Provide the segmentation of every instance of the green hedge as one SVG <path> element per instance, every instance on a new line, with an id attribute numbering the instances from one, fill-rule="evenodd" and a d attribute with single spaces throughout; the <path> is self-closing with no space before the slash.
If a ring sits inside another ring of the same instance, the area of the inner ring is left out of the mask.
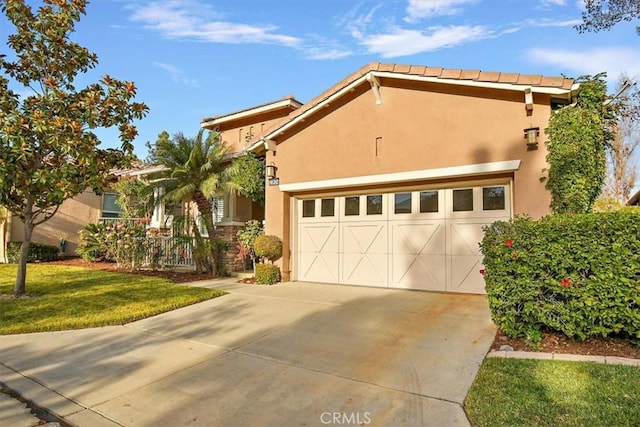
<path id="1" fill-rule="evenodd" d="M 27 262 L 39 262 L 52 261 L 58 259 L 59 253 L 59 248 L 55 246 L 31 242 L 29 249 Z M 7 257 L 9 263 L 17 263 L 19 260 L 22 242 L 9 242 L 7 246 Z"/>
<path id="2" fill-rule="evenodd" d="M 271 285 L 277 283 L 281 280 L 281 276 L 279 266 L 272 264 L 256 264 L 255 266 L 256 272 L 255 270 L 256 283 L 261 284 Z"/>
<path id="3" fill-rule="evenodd" d="M 485 271 L 480 271 L 484 276 L 493 321 L 511 337 L 520 336 L 534 342 L 540 339 L 545 329 L 563 332 L 568 336 L 583 340 L 590 336 L 604 336 L 619 334 L 640 338 L 640 209 L 627 209 L 622 211 L 590 214 L 549 216 L 537 221 L 526 218 L 517 218 L 512 222 L 497 222 L 485 228 L 485 235 L 480 245 L 484 258 Z"/>

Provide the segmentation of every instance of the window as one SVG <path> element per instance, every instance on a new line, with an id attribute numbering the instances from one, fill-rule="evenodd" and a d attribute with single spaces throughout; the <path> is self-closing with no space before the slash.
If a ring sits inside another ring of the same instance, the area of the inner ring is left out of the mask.
<path id="1" fill-rule="evenodd" d="M 215 224 L 221 222 L 224 217 L 224 196 L 217 196 L 212 199 L 212 206 L 213 220 Z"/>
<path id="2" fill-rule="evenodd" d="M 359 202 L 359 196 L 355 196 L 353 197 L 346 197 L 345 200 L 345 216 L 358 216 L 359 214 L 360 207 Z"/>
<path id="3" fill-rule="evenodd" d="M 335 199 L 331 198 L 329 199 L 322 199 L 321 202 L 321 216 L 324 217 L 331 217 L 335 216 Z"/>
<path id="4" fill-rule="evenodd" d="M 367 215 L 378 215 L 382 214 L 382 195 L 368 195 L 367 198 Z"/>
<path id="5" fill-rule="evenodd" d="M 306 218 L 309 217 L 314 217 L 315 215 L 315 200 L 304 200 L 303 203 L 303 209 L 302 216 Z"/>
<path id="6" fill-rule="evenodd" d="M 394 198 L 395 198 L 394 210 L 395 214 L 411 213 L 412 205 L 411 207 L 412 200 L 411 193 L 396 193 Z"/>
<path id="7" fill-rule="evenodd" d="M 117 218 L 121 217 L 121 213 L 122 209 L 117 203 L 117 199 L 118 195 L 114 193 L 104 193 L 102 199 L 102 218 Z"/>
<path id="8" fill-rule="evenodd" d="M 496 187 L 483 187 L 483 210 L 505 210 L 505 186 L 498 186 Z"/>
<path id="9" fill-rule="evenodd" d="M 439 209 L 438 191 L 421 191 L 420 194 L 420 213 L 438 213 Z"/>
<path id="10" fill-rule="evenodd" d="M 461 189 L 459 190 L 453 190 L 453 212 L 468 211 L 473 211 L 473 189 Z"/>

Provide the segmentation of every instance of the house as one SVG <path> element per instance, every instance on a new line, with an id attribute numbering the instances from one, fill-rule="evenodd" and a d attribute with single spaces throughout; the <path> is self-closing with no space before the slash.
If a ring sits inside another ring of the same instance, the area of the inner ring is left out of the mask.
<path id="1" fill-rule="evenodd" d="M 479 245 L 485 224 L 523 214 L 537 218 L 549 213 L 550 195 L 541 179 L 546 164 L 545 130 L 553 110 L 574 102 L 579 86 L 569 78 L 381 63 L 371 63 L 345 78 L 287 116 L 247 148 L 264 155 L 277 174 L 268 181 L 266 193 L 266 233 L 282 237 L 284 249 L 280 263 L 284 280 L 319 282 L 484 294 Z"/>
<path id="2" fill-rule="evenodd" d="M 286 280 L 484 294 L 479 247 L 485 225 L 522 214 L 537 218 L 550 213 L 550 195 L 541 179 L 547 166 L 544 132 L 553 110 L 574 103 L 580 86 L 569 78 L 383 63 L 375 62 L 361 68 L 304 105 L 291 96 L 276 101 L 232 113 L 203 119 L 201 127 L 219 132 L 234 156 L 249 150 L 265 158 L 268 169 L 265 208 L 240 195 L 228 194 L 216 201 L 218 224 L 225 239 L 233 243 L 237 230 L 249 219 L 265 219 L 265 231 L 283 239 L 283 257 L 278 262 Z M 59 221 L 92 222 L 113 208 L 109 196 L 97 200 L 81 194 Z M 52 223 L 40 231 L 53 243 L 64 237 L 72 244 L 74 234 L 61 232 L 66 228 Z M 225 262 L 231 264 L 235 255 L 231 250 Z"/>
<path id="3" fill-rule="evenodd" d="M 640 190 L 639 190 L 627 201 L 626 205 L 629 206 L 640 206 Z"/>

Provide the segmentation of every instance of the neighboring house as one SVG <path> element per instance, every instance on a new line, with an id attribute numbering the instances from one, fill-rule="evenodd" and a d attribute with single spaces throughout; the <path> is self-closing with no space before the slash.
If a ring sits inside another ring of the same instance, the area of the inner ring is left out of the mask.
<path id="1" fill-rule="evenodd" d="M 79 243 L 78 232 L 88 224 L 121 217 L 121 209 L 116 203 L 117 193 L 107 188 L 102 195 L 97 195 L 91 190 L 87 190 L 72 198 L 65 200 L 52 218 L 36 227 L 33 233 L 32 242 L 47 244 L 55 246 L 59 246 L 61 238 L 66 240 L 65 255 L 74 256 Z M 159 167 L 138 164 L 129 169 L 114 171 L 113 175 L 114 179 L 124 176 L 137 176 L 156 171 Z M 24 225 L 15 215 L 10 223 L 8 241 L 21 242 L 24 235 Z M 156 223 L 151 222 L 150 226 L 160 227 L 159 219 Z M 156 211 L 162 209 L 158 207 Z"/>
<path id="2" fill-rule="evenodd" d="M 631 206 L 640 206 L 640 190 L 634 194 L 627 202 L 626 205 Z"/>
<path id="3" fill-rule="evenodd" d="M 271 180 L 266 191 L 266 233 L 282 237 L 284 249 L 280 263 L 284 280 L 319 282 L 484 294 L 479 247 L 484 225 L 525 213 L 535 218 L 549 213 L 550 195 L 541 181 L 546 166 L 545 132 L 552 110 L 574 102 L 579 87 L 571 78 L 373 63 L 353 73 L 289 115 L 250 147 L 257 152 L 266 152 L 266 162 L 277 166 L 277 180 Z"/>

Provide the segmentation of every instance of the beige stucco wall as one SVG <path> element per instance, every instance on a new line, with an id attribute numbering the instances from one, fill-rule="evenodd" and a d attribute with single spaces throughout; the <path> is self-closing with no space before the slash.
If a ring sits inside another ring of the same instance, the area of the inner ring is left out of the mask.
<path id="1" fill-rule="evenodd" d="M 101 216 L 102 208 L 102 198 L 89 190 L 82 193 L 71 199 L 66 200 L 60 207 L 54 216 L 46 222 L 35 227 L 32 242 L 42 243 L 51 245 L 58 246 L 61 238 L 65 238 L 67 242 L 66 255 L 70 256 L 74 256 L 78 243 L 78 233 L 87 223 L 96 223 Z M 24 234 L 23 223 L 16 218 L 12 221 L 11 236 L 11 241 L 22 241 Z"/>
<path id="2" fill-rule="evenodd" d="M 230 123 L 218 126 L 218 130 L 222 141 L 229 145 L 230 152 L 239 152 L 248 147 L 250 140 L 254 141 L 261 136 L 276 124 L 282 121 L 283 118 L 287 116 L 288 110 L 276 110 L 278 111 L 253 116 L 240 120 L 236 120 Z M 246 138 L 251 134 L 253 138 Z"/>
<path id="3" fill-rule="evenodd" d="M 550 196 L 541 182 L 546 154 L 544 130 L 551 114 L 550 100 L 547 95 L 534 94 L 534 108 L 532 112 L 526 111 L 523 92 L 458 86 L 432 83 L 428 84 L 394 80 L 381 83 L 381 104 L 377 105 L 369 85 L 362 85 L 349 96 L 323 109 L 321 114 L 307 120 L 278 138 L 277 153 L 268 153 L 267 162 L 273 161 L 278 167 L 278 175 L 282 184 L 468 165 L 509 160 L 521 160 L 521 166 L 513 176 L 514 214 L 526 213 L 536 218 L 549 213 Z M 290 229 L 289 212 L 289 195 L 283 194 L 277 186 L 267 186 L 266 233 L 283 237 L 287 249 Z M 536 126 L 541 128 L 540 141 L 537 150 L 528 150 L 523 129 Z M 287 250 L 281 265 L 285 273 L 290 269 Z"/>

